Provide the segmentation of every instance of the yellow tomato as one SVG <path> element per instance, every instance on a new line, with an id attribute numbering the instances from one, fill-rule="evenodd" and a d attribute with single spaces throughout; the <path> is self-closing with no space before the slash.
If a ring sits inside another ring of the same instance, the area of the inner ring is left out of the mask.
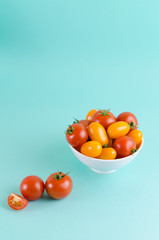
<path id="1" fill-rule="evenodd" d="M 96 157 L 97 157 L 101 154 L 102 150 L 102 145 L 97 141 L 89 141 L 85 143 L 81 146 L 81 153 L 87 156 L 95 158 Z"/>
<path id="2" fill-rule="evenodd" d="M 116 158 L 117 154 L 116 150 L 113 148 L 103 148 L 102 151 L 101 155 L 97 158 L 102 159 L 108 159 L 112 160 Z"/>
<path id="3" fill-rule="evenodd" d="M 121 137 L 126 135 L 129 132 L 130 128 L 129 124 L 123 121 L 119 121 L 117 122 L 116 122 L 112 124 L 108 127 L 107 132 L 109 136 L 110 137 L 114 139 L 115 138 Z"/>
<path id="4" fill-rule="evenodd" d="M 102 125 L 97 122 L 91 122 L 93 123 L 89 124 L 88 128 L 88 132 L 89 136 L 91 139 L 92 140 L 94 140 L 100 142 L 102 145 L 103 147 L 104 144 L 108 144 L 108 137 L 106 131 Z"/>
<path id="5" fill-rule="evenodd" d="M 132 138 L 136 143 L 136 145 L 140 144 L 142 141 L 143 135 L 141 131 L 137 129 L 135 129 L 131 131 L 128 133 L 128 136 Z"/>
<path id="6" fill-rule="evenodd" d="M 93 109 L 94 110 L 90 110 L 87 115 L 86 118 L 86 120 L 91 121 L 92 121 L 92 118 L 95 112 L 97 112 L 97 110 Z"/>

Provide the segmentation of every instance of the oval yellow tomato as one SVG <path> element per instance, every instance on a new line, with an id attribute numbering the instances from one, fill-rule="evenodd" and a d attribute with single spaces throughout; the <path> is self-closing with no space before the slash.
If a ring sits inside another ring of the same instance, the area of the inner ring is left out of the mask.
<path id="1" fill-rule="evenodd" d="M 102 145 L 97 141 L 89 141 L 85 143 L 81 146 L 81 153 L 87 156 L 95 158 L 96 157 L 97 157 L 101 154 L 102 150 Z"/>
<path id="2" fill-rule="evenodd" d="M 108 127 L 107 132 L 110 138 L 114 138 L 112 139 L 124 136 L 129 132 L 130 128 L 129 124 L 123 121 L 120 121 L 116 122 L 112 124 Z"/>
<path id="3" fill-rule="evenodd" d="M 89 111 L 86 117 L 86 120 L 91 121 L 92 121 L 92 118 L 95 112 L 97 112 L 97 110 L 93 109 Z"/>
<path id="4" fill-rule="evenodd" d="M 135 130 L 130 131 L 127 136 L 131 137 L 136 143 L 136 145 L 140 144 L 142 141 L 143 135 L 141 131 L 137 129 L 133 129 Z"/>
<path id="5" fill-rule="evenodd" d="M 103 148 L 102 151 L 101 155 L 97 157 L 100 159 L 103 159 L 112 160 L 116 158 L 117 154 L 116 150 L 115 149 L 110 147 L 111 148 Z"/>
<path id="6" fill-rule="evenodd" d="M 102 146 L 105 144 L 108 144 L 108 137 L 106 131 L 102 125 L 96 122 L 92 122 L 88 127 L 88 131 L 89 137 L 92 139 L 90 140 L 94 140 L 99 142 L 103 145 Z"/>

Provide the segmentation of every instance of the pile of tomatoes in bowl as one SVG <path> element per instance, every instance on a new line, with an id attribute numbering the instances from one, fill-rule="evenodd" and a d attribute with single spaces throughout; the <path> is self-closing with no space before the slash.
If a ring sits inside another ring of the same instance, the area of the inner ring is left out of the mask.
<path id="1" fill-rule="evenodd" d="M 94 110 L 89 111 L 86 117 L 86 119 L 82 120 L 75 120 L 67 129 L 65 133 L 67 141 L 70 145 L 82 154 L 89 157 L 104 160 L 110 160 L 122 158 L 126 157 L 134 153 L 138 150 L 141 145 L 143 138 L 143 134 L 138 128 L 138 122 L 136 117 L 133 113 L 129 112 L 123 112 L 116 117 L 114 115 L 110 110 L 111 109 L 105 110 L 105 109 L 96 111 L 98 110 L 92 109 Z"/>

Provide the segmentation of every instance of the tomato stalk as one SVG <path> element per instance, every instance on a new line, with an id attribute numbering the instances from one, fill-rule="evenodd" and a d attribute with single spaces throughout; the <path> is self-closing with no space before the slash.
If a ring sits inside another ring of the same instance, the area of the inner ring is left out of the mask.
<path id="1" fill-rule="evenodd" d="M 132 154 L 136 152 L 138 150 L 134 148 L 131 150 L 131 152 Z"/>
<path id="2" fill-rule="evenodd" d="M 69 127 L 66 131 L 67 136 L 68 134 L 72 134 L 74 130 L 74 129 L 70 124 Z"/>
<path id="3" fill-rule="evenodd" d="M 81 123 L 80 122 L 79 120 L 74 118 L 75 120 L 74 119 L 73 124 L 77 123 Z"/>
<path id="4" fill-rule="evenodd" d="M 129 126 L 133 129 L 135 129 L 135 127 L 139 127 L 133 122 L 129 122 Z"/>
<path id="5" fill-rule="evenodd" d="M 108 112 L 111 110 L 109 109 L 107 110 L 100 110 L 102 111 L 98 113 L 101 114 L 103 116 L 111 116 L 109 117 L 113 118 Z"/>
<path id="6" fill-rule="evenodd" d="M 54 175 L 53 176 L 55 180 L 60 180 L 70 173 L 70 172 L 65 173 L 67 174 L 62 175 L 61 176 L 62 172 L 58 172 L 58 174 Z"/>
<path id="7" fill-rule="evenodd" d="M 104 144 L 103 147 L 103 148 L 107 148 L 108 146 L 108 144 Z"/>

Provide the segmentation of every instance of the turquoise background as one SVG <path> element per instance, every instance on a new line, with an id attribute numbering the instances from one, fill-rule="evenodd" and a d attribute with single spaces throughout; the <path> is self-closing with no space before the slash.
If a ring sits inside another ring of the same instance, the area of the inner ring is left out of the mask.
<path id="1" fill-rule="evenodd" d="M 77 240 L 102 238 L 112 240 L 157 240 L 159 236 L 159 186 L 158 129 L 159 110 L 158 112 L 159 91 L 159 0 L 150 1 L 136 0 L 132 1 L 102 0 L 96 1 L 84 0 L 76 1 L 48 0 L 44 1 L 30 0 L 0 0 L 0 163 L 0 240 L 54 239 Z M 72 121 L 73 117 L 81 119 L 85 117 L 88 111 L 93 108 L 109 108 L 116 115 L 124 111 L 131 111 L 138 117 L 139 127 L 143 132 L 145 141 L 143 150 L 131 164 L 110 175 L 99 175 L 93 172 L 77 160 L 69 148 L 65 139 L 64 132 L 67 127 Z M 74 185 L 71 195 L 64 200 L 57 201 L 48 199 L 46 193 L 42 199 L 30 203 L 25 210 L 16 212 L 10 209 L 7 204 L 7 197 L 11 192 L 20 193 L 19 186 L 21 181 L 25 176 L 33 174 L 39 176 L 45 181 L 49 175 L 59 169 L 65 172 L 70 170 Z"/>

